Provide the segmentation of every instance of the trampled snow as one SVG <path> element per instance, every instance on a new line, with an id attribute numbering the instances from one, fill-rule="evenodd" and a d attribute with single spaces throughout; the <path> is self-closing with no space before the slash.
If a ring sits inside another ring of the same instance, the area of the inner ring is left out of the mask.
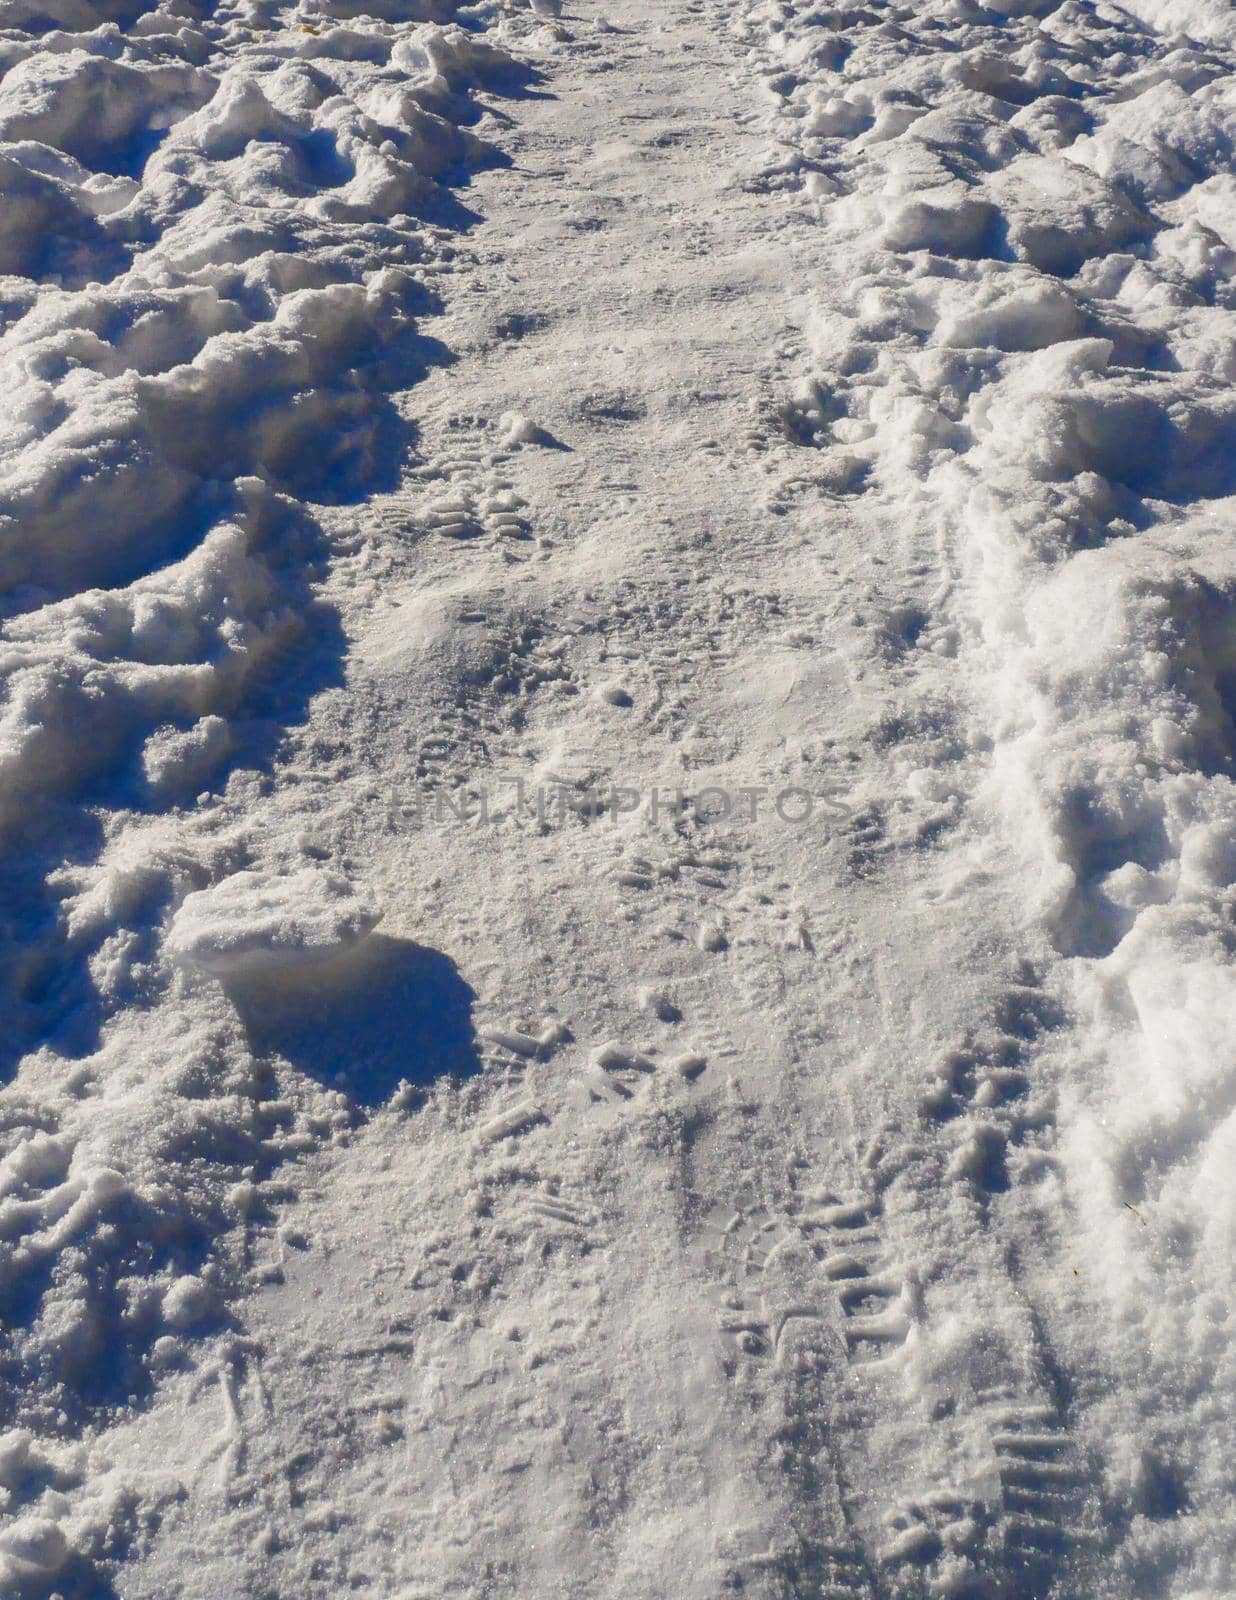
<path id="1" fill-rule="evenodd" d="M 387 1596 L 1208 1597 L 1234 1592 L 1232 1243 L 1236 1232 L 1236 24 L 1221 0 L 623 1 L 605 7 L 518 0 L 4 0 L 0 25 L 0 929 L 0 1589 L 21 1599 Z"/>

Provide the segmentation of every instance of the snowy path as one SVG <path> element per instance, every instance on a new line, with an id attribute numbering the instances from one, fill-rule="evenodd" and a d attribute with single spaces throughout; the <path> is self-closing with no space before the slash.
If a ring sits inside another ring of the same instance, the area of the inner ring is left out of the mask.
<path id="1" fill-rule="evenodd" d="M 35 1430 L 0 1441 L 11 1523 L 0 1545 L 20 1594 L 482 1596 L 1222 1596 L 1233 1551 L 1220 1419 L 1230 1400 L 1232 800 L 1232 142 L 1233 43 L 1204 6 L 1185 45 L 1126 12 L 1071 4 L 836 11 L 623 0 L 553 18 L 511 9 L 489 34 L 537 77 L 450 40 L 432 56 L 312 24 L 264 110 L 241 88 L 178 126 L 179 147 L 229 165 L 254 137 L 304 150 L 322 231 L 247 283 L 180 284 L 175 251 L 139 295 L 201 296 L 200 326 L 265 340 L 258 277 L 288 331 L 264 434 L 220 427 L 181 328 L 132 393 L 164 491 L 129 548 L 96 553 L 118 502 L 87 473 L 75 524 L 51 468 L 19 466 L 61 565 L 13 567 L 12 824 L 39 843 L 13 880 L 33 907 L 55 853 L 38 830 L 49 765 L 37 735 L 86 695 L 147 739 L 139 793 L 58 756 L 77 829 L 58 945 L 28 911 L 57 982 L 13 979 L 20 1055 L 0 1229 L 13 1248 L 12 1418 Z M 475 169 L 455 204 L 390 174 L 438 142 Z M 419 154 L 380 142 L 395 66 L 416 78 Z M 99 310 L 71 347 L 114 384 L 128 348 Z M 271 49 L 249 20 L 213 34 L 202 71 Z M 207 531 L 197 551 L 152 550 L 188 503 Z M 328 128 L 357 167 L 344 201 L 319 143 Z M 223 384 L 222 410 L 272 370 L 270 348 Z M 298 290 L 352 297 L 353 348 L 328 312 Z M 220 647 L 187 638 L 173 601 L 217 630 Z M 65 316 L 55 288 L 22 318 Z M 351 111 L 313 73 L 346 76 Z M 397 246 L 413 288 L 382 277 Z M 484 168 L 475 134 L 512 162 Z"/>

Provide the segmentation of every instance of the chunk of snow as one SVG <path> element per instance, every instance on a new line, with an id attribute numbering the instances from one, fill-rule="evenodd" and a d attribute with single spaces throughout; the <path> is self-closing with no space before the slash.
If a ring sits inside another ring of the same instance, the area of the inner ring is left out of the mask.
<path id="1" fill-rule="evenodd" d="M 312 865 L 283 877 L 252 871 L 240 871 L 212 888 L 188 895 L 176 913 L 167 937 L 166 948 L 173 960 L 220 978 L 270 972 L 327 959 L 363 938 L 377 923 L 380 914 L 343 878 Z"/>

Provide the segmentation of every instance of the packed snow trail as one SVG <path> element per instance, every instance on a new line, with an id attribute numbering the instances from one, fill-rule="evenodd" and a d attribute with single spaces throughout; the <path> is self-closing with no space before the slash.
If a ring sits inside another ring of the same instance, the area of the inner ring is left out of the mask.
<path id="1" fill-rule="evenodd" d="M 5 528 L 9 865 L 15 1057 L 3 1166 L 6 1313 L 5 1582 L 22 1596 L 601 1595 L 619 1596 L 1226 1595 L 1233 1552 L 1222 1418 L 1231 1405 L 1231 717 L 1231 36 L 1223 14 L 1192 6 L 1180 40 L 1160 7 L 873 5 L 846 11 L 625 1 L 607 10 L 462 10 L 463 29 L 265 7 L 48 34 L 7 40 L 0 118 L 51 256 L 13 228 L 9 359 L 29 381 Z M 97 80 L 120 116 L 101 131 L 73 99 Z"/>

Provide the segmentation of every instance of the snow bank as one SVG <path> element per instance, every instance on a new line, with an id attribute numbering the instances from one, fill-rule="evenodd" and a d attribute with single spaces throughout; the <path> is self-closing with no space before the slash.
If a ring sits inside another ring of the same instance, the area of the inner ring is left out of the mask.
<path id="1" fill-rule="evenodd" d="M 417 263 L 434 252 L 433 233 L 416 218 L 438 204 L 439 180 L 484 154 L 468 130 L 472 89 L 512 78 L 510 57 L 470 31 L 426 21 L 426 7 L 397 5 L 346 28 L 305 29 L 286 17 L 235 49 L 237 18 L 76 6 L 55 17 L 78 34 L 8 35 L 0 61 L 0 183 L 4 184 L 4 311 L 0 364 L 10 419 L 0 450 L 0 690 L 0 830 L 39 829 L 49 801 L 126 788 L 146 803 L 187 798 L 218 775 L 236 747 L 229 724 L 304 632 L 314 549 L 294 501 L 354 495 L 373 477 L 385 415 L 383 352 L 412 336 Z"/>
<path id="2" fill-rule="evenodd" d="M 13 1594 L 79 1589 L 91 1549 L 112 1536 L 103 1522 L 74 1524 L 64 1495 L 90 1478 L 82 1462 L 37 1466 L 48 1435 L 72 1436 L 109 1405 L 126 1402 L 183 1359 L 185 1339 L 223 1327 L 236 1283 L 213 1253 L 219 1237 L 265 1211 L 262 1185 L 274 1166 L 348 1123 L 343 1097 L 256 1059 L 214 979 L 319 960 L 363 938 L 377 916 L 342 874 L 295 858 L 267 867 L 261 842 L 222 808 L 193 811 L 201 790 L 221 790 L 235 760 L 267 754 L 295 694 L 279 686 L 331 640 L 332 621 L 316 597 L 326 551 L 311 506 L 361 497 L 376 481 L 393 418 L 387 391 L 415 368 L 416 313 L 427 303 L 422 269 L 440 257 L 456 212 L 445 186 L 488 155 L 474 133 L 477 89 L 516 85 L 521 70 L 453 0 L 364 0 L 313 21 L 280 4 L 150 7 L 141 0 L 11 0 L 0 48 L 0 362 L 7 424 L 0 439 L 0 840 L 6 863 L 0 951 L 7 1062 L 17 1065 L 0 1130 L 0 1418 L 38 1430 L 0 1439 L 0 1587 Z M 138 1020 L 174 985 L 184 998 L 176 1027 Z M 262 784 L 240 778 L 237 791 L 257 805 Z M 3 1478 L 23 1448 L 34 1466 Z"/>
<path id="3" fill-rule="evenodd" d="M 1165 1390 L 1187 1368 L 1222 1384 L 1215 1308 L 1198 1285 L 1230 1296 L 1236 1197 L 1230 1158 L 1236 1137 L 1236 955 L 1230 929 L 1236 900 L 1236 268 L 1231 169 L 1236 136 L 1236 24 L 1228 7 L 1135 1 L 1122 9 L 1038 1 L 985 7 L 930 2 L 890 27 L 878 10 L 809 20 L 842 33 L 845 49 L 825 50 L 807 18 L 757 3 L 744 9 L 742 29 L 763 60 L 780 111 L 778 188 L 800 187 L 856 266 L 846 290 L 820 293 L 813 343 L 832 436 L 865 463 L 871 494 L 943 553 L 938 609 L 921 634 L 970 697 L 985 776 L 978 797 L 1026 874 L 1029 930 L 1045 932 L 1068 969 L 1083 1023 L 1081 1053 L 1062 1065 L 1059 1141 L 1086 1272 L 1104 1289 L 1121 1330 L 1140 1330 L 1130 1361 L 1152 1359 Z M 1199 1454 L 1194 1486 L 1213 1509 L 1221 1486 Z"/>

